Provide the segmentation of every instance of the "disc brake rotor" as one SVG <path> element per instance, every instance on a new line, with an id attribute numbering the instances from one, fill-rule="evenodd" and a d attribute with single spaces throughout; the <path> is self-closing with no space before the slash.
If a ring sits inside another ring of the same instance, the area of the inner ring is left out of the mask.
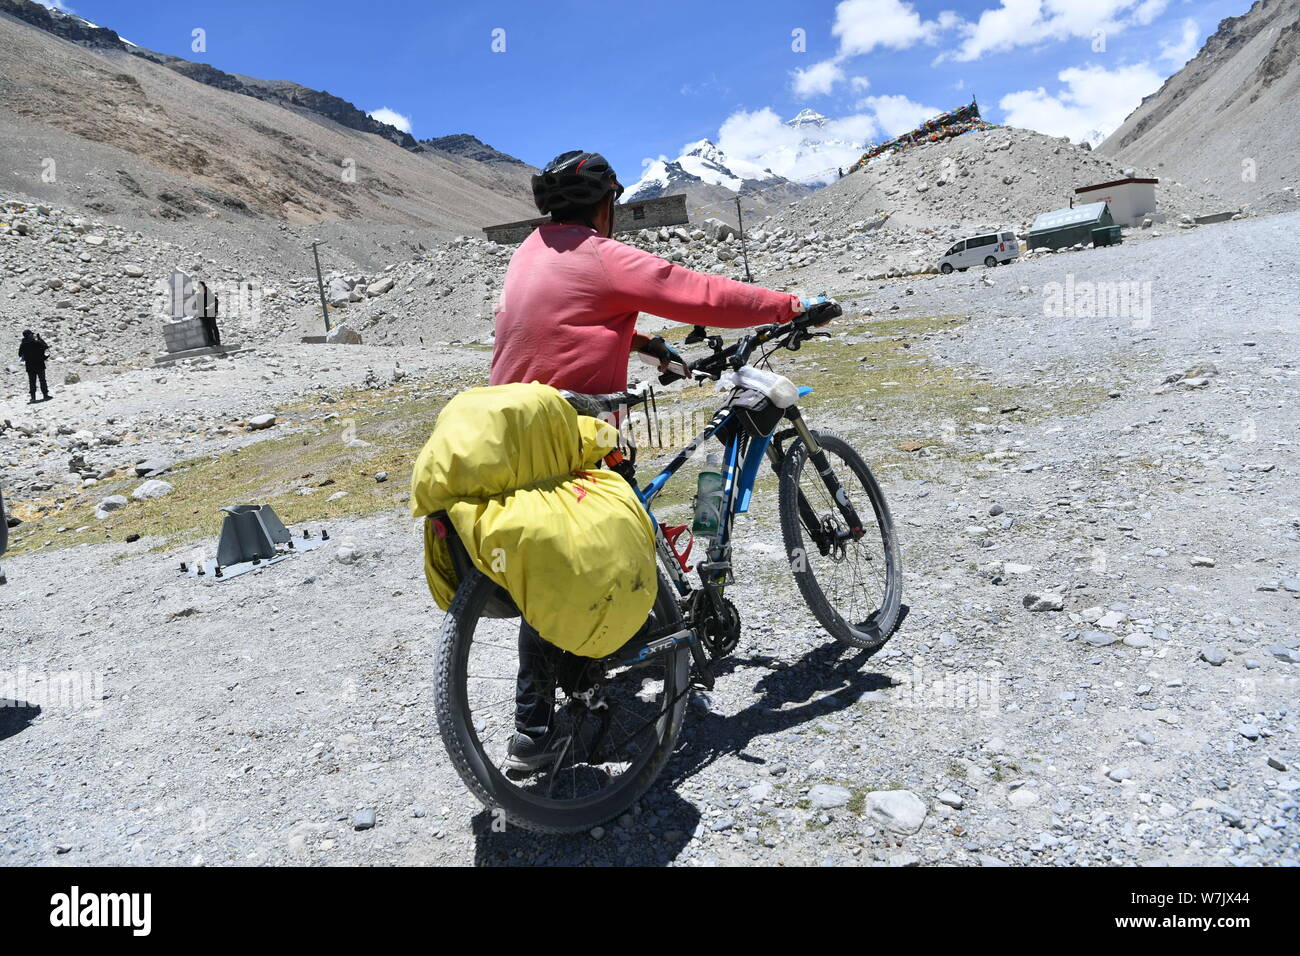
<path id="1" fill-rule="evenodd" d="M 837 563 L 843 562 L 847 555 L 847 547 L 845 541 L 841 536 L 840 522 L 833 516 L 828 515 L 821 520 L 821 531 L 825 538 L 830 544 L 830 552 L 828 556 L 833 561 Z"/>

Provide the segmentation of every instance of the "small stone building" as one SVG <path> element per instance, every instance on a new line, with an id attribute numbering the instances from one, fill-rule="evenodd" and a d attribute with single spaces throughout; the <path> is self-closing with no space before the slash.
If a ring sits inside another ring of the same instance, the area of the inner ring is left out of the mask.
<path id="1" fill-rule="evenodd" d="M 1088 204 L 1102 202 L 1107 203 L 1115 223 L 1124 226 L 1139 226 L 1145 217 L 1153 215 L 1156 211 L 1155 187 L 1159 179 L 1127 177 L 1119 180 L 1075 188 L 1079 202 Z"/>
<path id="2" fill-rule="evenodd" d="M 637 229 L 687 224 L 689 220 L 685 193 L 617 204 L 615 208 L 614 234 L 639 230 Z M 501 244 L 518 244 L 539 226 L 551 221 L 549 217 L 539 217 L 532 219 L 484 227 L 483 231 L 488 239 Z"/>

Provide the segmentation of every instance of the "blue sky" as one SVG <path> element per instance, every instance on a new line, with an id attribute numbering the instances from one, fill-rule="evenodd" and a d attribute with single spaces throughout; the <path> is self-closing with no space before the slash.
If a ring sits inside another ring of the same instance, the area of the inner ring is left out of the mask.
<path id="1" fill-rule="evenodd" d="M 782 122 L 807 106 L 836 120 L 823 135 L 833 142 L 818 162 L 850 161 L 854 148 L 833 143 L 877 138 L 908 128 L 925 115 L 978 98 L 988 119 L 1078 138 L 1110 129 L 1193 54 L 1224 16 L 1243 14 L 1250 0 L 856 0 L 791 3 L 772 0 L 610 3 L 574 0 L 475 3 L 404 0 L 284 2 L 233 0 L 64 0 L 63 6 L 144 46 L 262 78 L 289 79 L 342 96 L 370 112 L 384 107 L 406 118 L 417 138 L 464 131 L 536 165 L 568 148 L 598 149 L 610 157 L 625 183 L 635 181 L 646 158 L 677 155 L 685 143 L 708 136 L 736 155 L 788 175 L 802 173 Z M 206 52 L 191 50 L 195 28 L 205 30 Z"/>

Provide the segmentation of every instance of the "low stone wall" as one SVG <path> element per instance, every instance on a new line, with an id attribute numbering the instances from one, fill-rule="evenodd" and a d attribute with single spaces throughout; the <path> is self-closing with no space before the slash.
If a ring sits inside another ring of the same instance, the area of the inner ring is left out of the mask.
<path id="1" fill-rule="evenodd" d="M 166 351 L 170 353 L 202 348 L 208 345 L 207 337 L 202 325 L 201 318 L 191 317 L 179 320 L 165 322 L 163 327 Z"/>
<path id="2" fill-rule="evenodd" d="M 649 228 L 687 224 L 689 220 L 685 193 L 615 205 L 615 234 Z M 518 244 L 540 225 L 550 222 L 550 217 L 538 217 L 533 219 L 484 227 L 483 232 L 488 239 L 501 244 Z"/>

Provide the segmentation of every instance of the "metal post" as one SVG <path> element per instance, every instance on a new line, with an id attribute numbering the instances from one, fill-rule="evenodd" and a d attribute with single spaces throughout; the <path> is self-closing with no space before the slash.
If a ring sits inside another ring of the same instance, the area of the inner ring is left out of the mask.
<path id="1" fill-rule="evenodd" d="M 740 197 L 738 195 L 735 200 L 737 209 L 739 233 L 742 249 L 742 253 L 745 269 L 745 281 L 752 283 L 753 279 L 750 270 L 747 254 L 747 247 L 745 239 L 743 220 Z"/>
<path id="2" fill-rule="evenodd" d="M 322 240 L 312 241 L 311 247 L 313 254 L 318 282 L 318 288 L 325 329 L 327 335 L 331 330 L 331 328 L 323 286 L 323 282 L 317 247 L 324 242 Z"/>
<path id="3" fill-rule="evenodd" d="M 3 555 L 7 549 L 8 541 L 8 529 L 7 518 L 4 505 L 3 492 L 0 490 L 0 555 Z M 2 567 L 0 567 L 0 585 L 7 584 L 7 579 Z"/>

